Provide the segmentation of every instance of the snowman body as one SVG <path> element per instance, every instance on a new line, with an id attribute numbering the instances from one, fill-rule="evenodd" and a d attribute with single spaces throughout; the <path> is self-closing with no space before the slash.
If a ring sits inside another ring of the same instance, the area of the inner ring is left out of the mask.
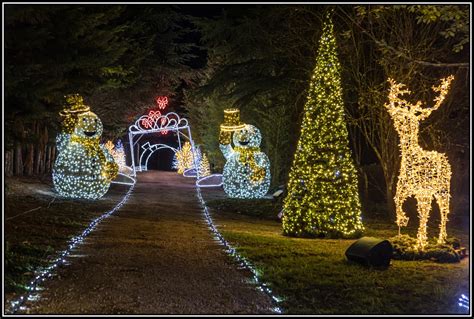
<path id="1" fill-rule="evenodd" d="M 234 148 L 229 144 L 221 144 L 220 148 L 227 160 L 223 172 L 223 184 L 224 190 L 229 197 L 246 199 L 251 198 L 261 198 L 267 194 L 270 184 L 270 163 L 266 154 L 260 151 L 259 147 L 261 139 L 261 135 L 258 129 L 251 125 L 246 125 L 244 129 L 235 132 L 233 136 Z"/>
<path id="2" fill-rule="evenodd" d="M 74 132 L 68 136 L 61 132 L 57 140 L 61 142 L 58 146 L 59 153 L 53 168 L 53 182 L 56 190 L 61 196 L 72 198 L 97 199 L 101 197 L 108 191 L 113 173 L 110 172 L 116 166 L 111 155 L 105 147 L 99 144 L 99 138 L 102 133 L 102 124 L 96 115 L 92 112 L 89 112 L 79 115 L 78 122 L 75 127 Z"/>

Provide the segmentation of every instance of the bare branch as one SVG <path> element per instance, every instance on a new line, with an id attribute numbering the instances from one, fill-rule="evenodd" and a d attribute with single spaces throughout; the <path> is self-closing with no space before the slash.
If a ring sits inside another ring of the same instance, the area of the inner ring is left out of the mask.
<path id="1" fill-rule="evenodd" d="M 361 32 L 367 35 L 380 47 L 390 50 L 398 56 L 410 61 L 410 62 L 429 67 L 446 68 L 450 68 L 454 67 L 461 68 L 469 68 L 469 63 L 454 63 L 430 62 L 411 58 L 402 52 L 389 45 L 383 41 L 376 39 L 374 35 L 368 31 L 359 24 L 348 14 L 344 11 L 340 9 L 349 20 L 361 30 Z"/>

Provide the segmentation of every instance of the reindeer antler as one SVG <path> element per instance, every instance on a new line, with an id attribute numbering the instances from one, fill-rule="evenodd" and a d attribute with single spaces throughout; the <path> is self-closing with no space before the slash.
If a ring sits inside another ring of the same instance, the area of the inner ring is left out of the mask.
<path id="1" fill-rule="evenodd" d="M 419 112 L 420 114 L 416 115 L 419 120 L 422 120 L 428 117 L 431 113 L 433 111 L 438 109 L 444 100 L 449 90 L 450 84 L 455 76 L 451 75 L 441 80 L 441 84 L 437 86 L 433 86 L 432 88 L 434 92 L 439 92 L 439 95 L 434 99 L 435 105 L 431 108 L 427 108 L 423 109 L 421 100 L 415 104 L 411 104 L 407 101 L 403 99 L 399 98 L 399 95 L 408 94 L 412 92 L 410 90 L 404 89 L 405 85 L 401 83 L 396 83 L 393 79 L 389 78 L 388 81 L 390 83 L 389 98 L 389 105 L 385 104 L 385 107 L 395 107 L 397 103 L 402 107 L 408 107 L 407 109 L 411 112 L 415 114 Z"/>
<path id="2" fill-rule="evenodd" d="M 389 104 L 385 104 L 385 107 L 389 108 L 390 107 L 396 107 L 396 105 L 400 105 L 400 107 L 408 107 L 408 110 L 411 110 L 413 108 L 417 108 L 421 107 L 421 101 L 418 101 L 415 105 L 411 104 L 407 101 L 399 97 L 400 96 L 405 94 L 409 94 L 412 92 L 411 91 L 407 89 L 403 89 L 407 86 L 406 85 L 402 83 L 398 83 L 394 80 L 392 78 L 388 78 L 388 82 L 390 83 L 389 96 Z"/>
<path id="3" fill-rule="evenodd" d="M 426 109 L 420 109 L 421 114 L 417 116 L 422 120 L 428 117 L 431 113 L 433 111 L 437 110 L 441 105 L 449 91 L 450 85 L 455 76 L 451 75 L 447 77 L 442 79 L 441 80 L 441 84 L 437 86 L 432 86 L 432 90 L 435 92 L 439 92 L 438 96 L 435 97 L 433 101 L 435 102 L 434 106 L 432 108 Z"/>
<path id="4" fill-rule="evenodd" d="M 440 92 L 438 96 L 434 99 L 435 104 L 433 108 L 433 109 L 437 109 L 441 104 L 445 98 L 449 90 L 452 79 L 453 81 L 455 76 L 451 75 L 446 78 L 441 79 L 441 84 L 438 86 L 433 86 L 432 88 L 434 92 Z"/>

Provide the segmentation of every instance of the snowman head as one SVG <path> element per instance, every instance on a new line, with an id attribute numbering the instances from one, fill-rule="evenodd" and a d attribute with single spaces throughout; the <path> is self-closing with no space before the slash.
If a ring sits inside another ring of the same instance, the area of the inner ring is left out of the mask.
<path id="1" fill-rule="evenodd" d="M 80 113 L 78 116 L 77 123 L 74 129 L 74 134 L 80 137 L 91 138 L 89 139 L 101 137 L 103 130 L 103 126 L 101 121 L 95 113 L 88 111 L 89 112 Z"/>
<path id="2" fill-rule="evenodd" d="M 259 130 L 259 129 L 252 125 L 246 124 L 244 128 L 235 132 L 233 136 L 233 141 L 235 146 L 244 147 L 256 147 L 260 146 L 261 140 L 261 134 Z"/>

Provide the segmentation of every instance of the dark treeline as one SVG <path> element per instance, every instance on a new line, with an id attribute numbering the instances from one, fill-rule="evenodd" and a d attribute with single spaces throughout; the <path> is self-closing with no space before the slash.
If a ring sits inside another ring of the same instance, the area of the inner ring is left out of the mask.
<path id="1" fill-rule="evenodd" d="M 181 103 L 192 126 L 193 136 L 218 171 L 222 169 L 224 161 L 218 147 L 218 131 L 225 108 L 239 107 L 243 121 L 258 126 L 262 133 L 262 150 L 271 158 L 272 186 L 285 184 L 299 132 L 309 79 L 314 66 L 322 20 L 327 7 L 323 5 L 215 5 L 207 14 L 206 5 L 197 6 L 81 5 L 6 5 L 5 10 L 5 157 L 9 174 L 33 174 L 49 171 L 54 157 L 54 137 L 57 131 L 57 113 L 61 107 L 63 94 L 79 92 L 104 122 L 106 138 L 122 136 L 129 123 L 148 108 L 157 94 L 168 94 L 181 108 Z M 453 168 L 452 189 L 454 210 L 468 208 L 469 176 L 469 7 L 465 5 L 337 5 L 333 16 L 338 46 L 338 55 L 343 67 L 343 78 L 346 112 L 354 159 L 359 169 L 361 196 L 367 208 L 368 202 L 381 201 L 388 205 L 384 211 L 393 214 L 393 197 L 399 165 L 398 137 L 383 105 L 387 99 L 387 78 L 391 77 L 407 85 L 412 91 L 411 100 L 421 100 L 430 106 L 434 97 L 431 87 L 443 77 L 453 73 L 456 79 L 445 103 L 421 125 L 420 144 L 425 148 L 447 153 Z"/>
<path id="2" fill-rule="evenodd" d="M 50 171 L 54 155 L 54 145 L 59 122 L 58 113 L 64 103 L 64 94 L 80 93 L 96 114 L 101 118 L 104 125 L 104 138 L 116 138 L 124 133 L 128 124 L 139 114 L 149 108 L 157 95 L 174 96 L 178 88 L 191 82 L 198 72 L 185 63 L 193 60 L 192 49 L 194 45 L 184 40 L 189 31 L 185 25 L 186 17 L 177 12 L 177 8 L 172 6 L 66 5 L 5 5 L 5 150 L 6 174 L 28 175 Z"/>

